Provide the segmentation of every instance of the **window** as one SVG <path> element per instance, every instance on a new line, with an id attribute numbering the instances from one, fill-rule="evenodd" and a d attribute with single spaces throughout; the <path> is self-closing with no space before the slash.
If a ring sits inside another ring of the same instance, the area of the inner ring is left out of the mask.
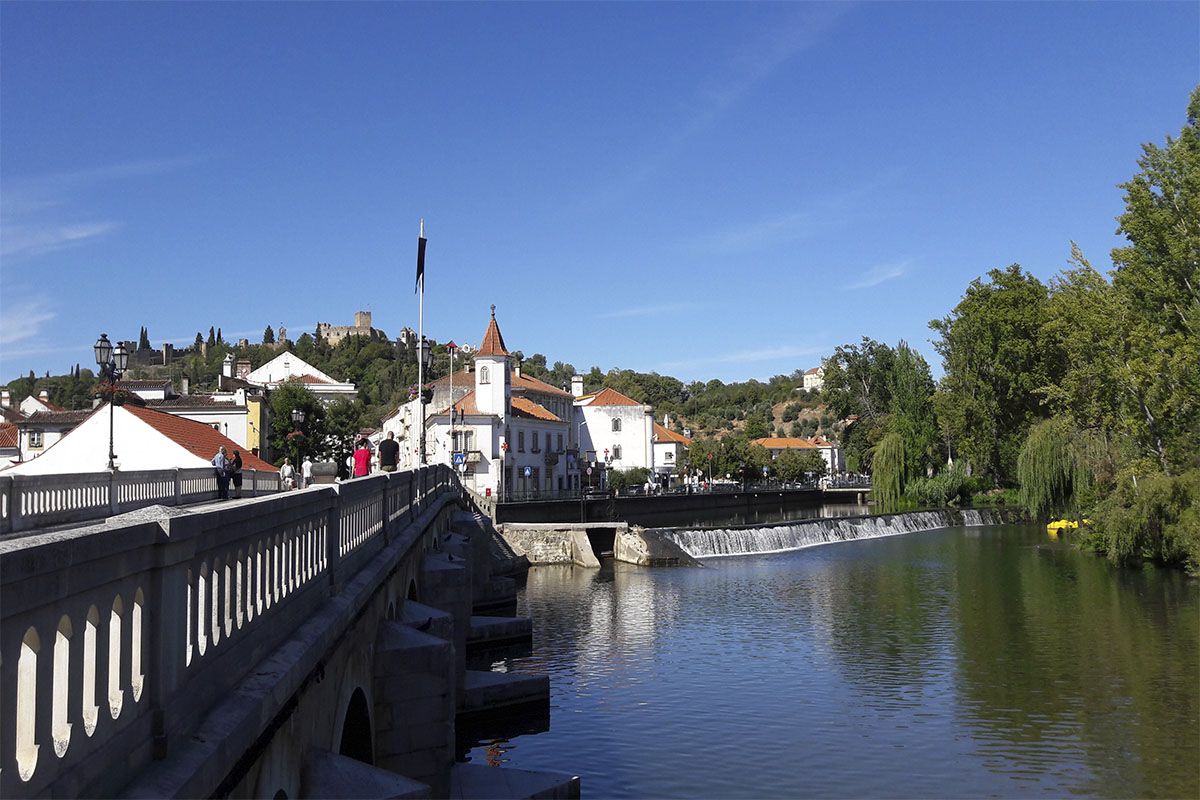
<path id="1" fill-rule="evenodd" d="M 518 431 L 518 452 L 525 452 L 525 436 L 524 431 Z"/>
<path id="2" fill-rule="evenodd" d="M 552 452 L 551 441 L 551 436 L 550 432 L 545 432 L 545 448 L 547 452 Z"/>
<path id="3" fill-rule="evenodd" d="M 539 439 L 538 433 L 535 431 L 531 431 L 531 452 L 537 453 L 540 452 Z"/>
<path id="4" fill-rule="evenodd" d="M 674 453 L 669 451 L 665 454 L 665 459 L 669 461 L 674 460 Z"/>
<path id="5" fill-rule="evenodd" d="M 490 382 L 489 368 L 486 366 L 481 366 L 479 369 L 479 384 L 489 384 Z"/>
<path id="6" fill-rule="evenodd" d="M 29 448 L 39 448 L 43 447 L 43 431 L 29 431 Z"/>
<path id="7" fill-rule="evenodd" d="M 563 443 L 563 437 L 562 433 L 557 433 L 557 451 L 561 453 L 564 452 Z"/>
<path id="8" fill-rule="evenodd" d="M 612 421 L 612 432 L 621 432 L 621 420 L 618 418 L 614 418 Z"/>
<path id="9" fill-rule="evenodd" d="M 465 430 L 463 431 L 455 431 L 453 438 L 453 448 L 457 451 L 468 451 L 474 449 L 474 430 Z"/>
<path id="10" fill-rule="evenodd" d="M 614 445 L 612 451 L 612 459 L 615 461 L 620 460 L 622 456 L 622 449 L 620 445 Z"/>

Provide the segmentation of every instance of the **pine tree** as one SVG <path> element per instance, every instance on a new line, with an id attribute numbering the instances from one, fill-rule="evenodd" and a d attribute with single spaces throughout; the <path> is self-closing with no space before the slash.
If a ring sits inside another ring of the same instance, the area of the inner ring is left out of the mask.
<path id="1" fill-rule="evenodd" d="M 208 346 L 211 347 L 215 346 L 216 342 L 215 328 L 210 325 L 210 329 L 207 341 Z"/>
<path id="2" fill-rule="evenodd" d="M 273 328 L 269 325 L 265 328 L 262 343 L 265 345 L 270 345 L 275 344 L 275 336 Z"/>
<path id="3" fill-rule="evenodd" d="M 194 347 L 198 349 L 203 345 L 204 341 L 202 334 L 199 332 L 197 332 L 194 343 Z"/>
<path id="4" fill-rule="evenodd" d="M 222 332 L 220 327 L 218 326 L 216 336 L 216 343 L 224 343 Z"/>

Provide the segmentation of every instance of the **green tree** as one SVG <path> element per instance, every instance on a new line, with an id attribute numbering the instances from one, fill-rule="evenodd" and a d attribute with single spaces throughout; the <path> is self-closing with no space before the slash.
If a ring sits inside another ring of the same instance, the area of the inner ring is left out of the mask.
<path id="1" fill-rule="evenodd" d="M 138 346 L 138 350 L 141 351 L 152 349 L 150 343 L 148 336 L 148 332 L 145 326 L 142 326 L 140 330 Z"/>
<path id="2" fill-rule="evenodd" d="M 203 337 L 201 333 L 197 331 L 194 342 L 194 346 L 198 351 L 204 343 Z"/>
<path id="3" fill-rule="evenodd" d="M 788 449 L 781 452 L 773 464 L 775 472 L 781 480 L 792 481 L 804 480 L 806 473 L 815 473 L 824 474 L 826 470 L 826 463 L 817 450 L 807 449 Z"/>
<path id="4" fill-rule="evenodd" d="M 1200 464 L 1200 335 L 1200 86 L 1191 93 L 1186 123 L 1178 139 L 1168 137 L 1164 148 L 1147 143 L 1138 162 L 1141 171 L 1124 185 L 1126 210 L 1119 218 L 1118 231 L 1126 236 L 1130 245 L 1113 250 L 1113 285 L 1130 312 L 1125 322 L 1130 351 L 1122 378 L 1122 400 L 1133 438 L 1141 450 L 1154 455 L 1165 472 Z"/>
<path id="5" fill-rule="evenodd" d="M 348 477 L 346 459 L 352 452 L 362 426 L 362 407 L 353 401 L 343 398 L 339 398 L 329 405 L 326 429 L 327 438 L 324 454 L 337 465 L 339 476 Z"/>
<path id="6" fill-rule="evenodd" d="M 895 352 L 892 380 L 892 395 L 889 406 L 888 429 L 898 433 L 904 438 L 905 472 L 907 476 L 918 476 L 936 462 L 938 433 L 932 403 L 934 385 L 929 366 L 922 356 L 901 340 Z"/>
<path id="7" fill-rule="evenodd" d="M 881 440 L 877 446 L 872 462 L 872 495 L 883 511 L 895 511 L 904 492 L 906 481 L 904 443 L 903 437 L 895 432 L 889 432 Z"/>
<path id="8" fill-rule="evenodd" d="M 210 328 L 207 340 L 207 345 L 210 349 L 216 345 L 216 341 L 215 328 L 210 325 Z"/>
<path id="9" fill-rule="evenodd" d="M 300 431 L 303 453 L 312 456 L 321 456 L 326 436 L 325 407 L 299 380 L 288 380 L 270 393 L 270 444 L 274 464 L 281 465 L 284 457 L 297 458 L 297 446 L 294 439 L 287 438 L 295 431 Z M 291 420 L 293 410 L 303 411 L 305 416 L 304 422 L 298 425 Z"/>
<path id="10" fill-rule="evenodd" d="M 1059 361 L 1041 330 L 1048 310 L 1048 289 L 1037 279 L 1015 264 L 1004 270 L 992 269 L 985 280 L 975 279 L 949 316 L 929 323 L 938 336 L 934 343 L 944 362 L 945 374 L 933 401 L 943 435 L 974 468 L 1000 483 L 1014 483 L 1017 457 L 1030 425 L 1046 415 L 1036 390 L 1054 381 Z"/>
<path id="11" fill-rule="evenodd" d="M 265 345 L 273 345 L 276 341 L 274 331 L 271 325 L 267 325 L 264 331 L 262 342 Z"/>

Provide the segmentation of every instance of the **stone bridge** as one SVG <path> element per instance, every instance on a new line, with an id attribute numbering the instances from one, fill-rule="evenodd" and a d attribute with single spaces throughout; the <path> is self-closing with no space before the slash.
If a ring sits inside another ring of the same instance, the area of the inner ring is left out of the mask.
<path id="1" fill-rule="evenodd" d="M 579 781 L 568 774 L 536 773 L 456 762 L 456 728 L 463 720 L 533 706 L 549 714 L 546 677 L 468 671 L 466 649 L 479 643 L 530 639 L 530 621 L 501 615 L 515 608 L 514 559 L 447 467 L 429 467 L 199 509 L 151 506 L 84 527 L 25 535 L 0 542 L 0 788 L 2 797 L 567 797 L 579 795 Z"/>

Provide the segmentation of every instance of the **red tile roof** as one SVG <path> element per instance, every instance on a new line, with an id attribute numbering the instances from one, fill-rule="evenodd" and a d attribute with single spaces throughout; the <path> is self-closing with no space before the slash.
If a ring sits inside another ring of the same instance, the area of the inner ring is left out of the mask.
<path id="1" fill-rule="evenodd" d="M 18 447 L 19 432 L 17 427 L 10 423 L 0 423 L 0 448 L 14 448 Z"/>
<path id="2" fill-rule="evenodd" d="M 562 422 L 563 420 L 542 406 L 524 397 L 511 397 L 511 405 L 515 416 L 524 416 L 530 418 L 553 422 Z"/>
<path id="3" fill-rule="evenodd" d="M 812 449 L 831 445 L 826 440 L 812 440 L 804 438 L 780 437 L 767 437 L 754 440 L 750 443 L 770 449 Z"/>
<path id="4" fill-rule="evenodd" d="M 821 369 L 820 367 L 814 367 L 806 370 L 805 375 L 817 374 Z"/>
<path id="5" fill-rule="evenodd" d="M 570 393 L 538 379 L 529 376 L 523 375 L 519 377 L 514 374 L 512 377 L 512 384 L 515 389 L 522 389 L 546 393 L 564 397 L 573 397 Z"/>
<path id="6" fill-rule="evenodd" d="M 210 461 L 217 452 L 220 446 L 224 446 L 231 456 L 234 450 L 240 450 L 244 469 L 253 469 L 265 471 L 274 471 L 278 469 L 220 433 L 209 425 L 180 417 L 150 408 L 127 404 L 124 408 L 160 433 L 195 455 Z"/>
<path id="7" fill-rule="evenodd" d="M 641 403 L 611 388 L 606 388 L 601 391 L 593 395 L 590 405 L 595 406 L 633 406 L 642 405 Z"/>
<path id="8" fill-rule="evenodd" d="M 692 440 L 681 434 L 671 430 L 656 422 L 653 425 L 653 433 L 655 441 L 662 443 L 669 442 L 673 442 L 689 446 L 692 444 Z"/>
<path id="9" fill-rule="evenodd" d="M 476 400 L 476 394 L 473 389 L 457 401 L 454 405 L 455 412 L 463 414 L 465 416 L 489 416 L 479 410 Z M 449 406 L 426 417 L 427 425 L 434 417 L 447 416 L 449 412 Z"/>
<path id="10" fill-rule="evenodd" d="M 502 336 L 494 316 L 494 305 L 493 307 L 492 317 L 490 321 L 480 348 L 477 350 L 476 355 L 481 356 L 509 356 Z"/>
<path id="11" fill-rule="evenodd" d="M 302 383 L 309 384 L 328 384 L 329 381 L 319 377 L 306 373 L 294 376 L 288 379 L 290 380 L 296 380 Z"/>

